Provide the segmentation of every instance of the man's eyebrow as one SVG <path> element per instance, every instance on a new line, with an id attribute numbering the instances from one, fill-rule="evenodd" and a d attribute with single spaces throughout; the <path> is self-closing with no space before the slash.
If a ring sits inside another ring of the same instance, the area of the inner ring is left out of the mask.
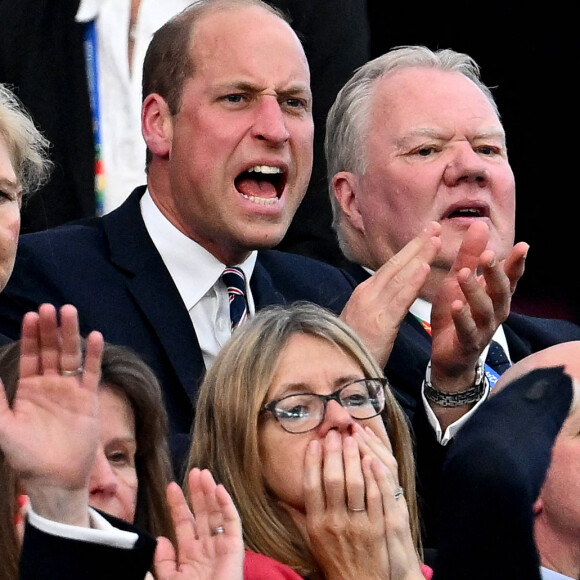
<path id="1" fill-rule="evenodd" d="M 403 147 L 410 144 L 415 142 L 415 140 L 424 138 L 431 139 L 444 139 L 446 138 L 442 131 L 431 128 L 425 127 L 423 128 L 415 128 L 408 132 L 396 138 L 396 146 Z"/>
<path id="2" fill-rule="evenodd" d="M 447 140 L 452 138 L 452 134 L 448 134 L 444 131 L 426 127 L 421 127 L 413 129 L 407 133 L 398 137 L 395 144 L 399 147 L 404 147 L 415 143 L 415 139 L 425 139 Z M 498 139 L 505 143 L 505 133 L 502 129 L 496 128 L 490 128 L 489 130 L 481 131 L 469 137 L 472 141 L 477 140 Z"/>
<path id="3" fill-rule="evenodd" d="M 218 85 L 217 89 L 221 91 L 226 91 L 255 93 L 259 93 L 265 90 L 263 87 L 247 81 L 235 81 Z M 277 95 L 286 97 L 299 94 L 311 98 L 312 94 L 310 87 L 306 84 L 300 83 L 298 84 L 294 84 L 284 88 L 276 90 Z"/>

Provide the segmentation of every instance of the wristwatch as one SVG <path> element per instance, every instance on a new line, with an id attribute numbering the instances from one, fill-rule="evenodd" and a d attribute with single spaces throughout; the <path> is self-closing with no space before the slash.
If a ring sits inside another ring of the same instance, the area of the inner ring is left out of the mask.
<path id="1" fill-rule="evenodd" d="M 431 383 L 431 360 L 428 364 L 424 384 L 424 393 L 426 398 L 430 401 L 438 405 L 445 407 L 455 407 L 473 403 L 479 401 L 487 391 L 487 379 L 485 375 L 483 362 L 480 360 L 476 368 L 475 383 L 470 387 L 462 391 L 450 393 L 438 390 L 433 387 Z"/>

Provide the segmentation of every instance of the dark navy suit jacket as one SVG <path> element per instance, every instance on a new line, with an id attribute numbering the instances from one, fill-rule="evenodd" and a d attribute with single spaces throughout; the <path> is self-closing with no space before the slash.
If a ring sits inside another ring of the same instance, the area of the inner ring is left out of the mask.
<path id="1" fill-rule="evenodd" d="M 91 218 L 42 232 L 21 236 L 14 271 L 6 288 L 0 295 L 0 333 L 12 338 L 19 338 L 21 320 L 24 314 L 46 301 L 58 307 L 69 302 L 78 309 L 82 334 L 98 329 L 109 342 L 129 346 L 142 356 L 155 372 L 162 385 L 170 423 L 171 449 L 179 464 L 188 447 L 197 390 L 205 371 L 201 350 L 187 310 L 171 277 L 147 232 L 141 216 L 139 202 L 144 190 L 143 186 L 136 189 L 120 208 L 100 218 Z M 349 276 L 336 268 L 302 256 L 274 251 L 260 251 L 250 283 L 256 309 L 303 300 L 314 302 L 339 314 L 356 284 Z"/>

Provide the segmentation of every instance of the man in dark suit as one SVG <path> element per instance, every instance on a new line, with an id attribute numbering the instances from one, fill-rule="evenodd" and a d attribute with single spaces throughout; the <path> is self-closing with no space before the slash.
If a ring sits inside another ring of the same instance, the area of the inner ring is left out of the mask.
<path id="1" fill-rule="evenodd" d="M 313 134 L 312 109 L 308 64 L 299 40 L 286 21 L 267 4 L 219 2 L 200 1 L 162 27 L 151 41 L 144 65 L 143 135 L 148 148 L 147 188 L 138 188 L 119 209 L 102 217 L 22 237 L 12 280 L 0 298 L 0 331 L 16 339 L 23 314 L 48 301 L 58 307 L 69 302 L 77 307 L 83 333 L 98 328 L 109 342 L 132 346 L 154 370 L 162 384 L 170 423 L 171 445 L 177 470 L 187 450 L 197 387 L 204 373 L 231 333 L 229 290 L 221 277 L 226 266 L 239 268 L 249 314 L 268 305 L 307 300 L 341 313 L 355 284 L 347 275 L 332 267 L 300 256 L 266 250 L 280 241 L 304 195 L 311 171 Z M 361 331 L 376 326 L 365 323 L 369 312 L 362 289 L 346 317 L 360 322 Z M 425 236 L 408 258 L 422 257 L 411 262 L 409 272 L 434 255 L 431 237 Z M 379 286 L 383 307 L 390 310 L 388 295 Z M 389 313 L 376 319 L 389 330 Z"/>
<path id="2" fill-rule="evenodd" d="M 515 242 L 515 181 L 507 156 L 504 132 L 491 91 L 480 81 L 478 66 L 469 56 L 448 50 L 435 53 L 421 46 L 393 50 L 364 65 L 343 88 L 329 113 L 326 148 L 335 225 L 344 254 L 358 265 L 350 272 L 361 282 L 394 257 L 411 238 L 434 220 L 441 225 L 441 249 L 431 267 L 428 279 L 401 325 L 386 370 L 412 420 L 416 439 L 419 485 L 424 506 L 422 514 L 427 531 L 426 546 L 436 544 L 434 514 L 442 493 L 438 477 L 447 444 L 470 413 L 482 402 L 502 369 L 497 364 L 503 353 L 503 367 L 549 344 L 580 338 L 580 328 L 565 321 L 535 319 L 510 312 L 510 300 L 524 268 L 527 244 Z"/>

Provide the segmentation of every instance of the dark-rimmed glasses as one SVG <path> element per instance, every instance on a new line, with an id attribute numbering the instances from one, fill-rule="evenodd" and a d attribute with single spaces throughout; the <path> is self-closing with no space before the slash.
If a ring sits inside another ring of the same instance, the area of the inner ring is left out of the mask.
<path id="1" fill-rule="evenodd" d="M 270 412 L 285 431 L 294 434 L 304 433 L 315 429 L 323 422 L 328 401 L 333 400 L 340 404 L 350 414 L 352 418 L 361 420 L 373 418 L 381 413 L 385 407 L 385 396 L 384 389 L 388 382 L 385 378 L 367 378 L 357 380 L 343 386 L 339 389 L 328 395 L 309 393 L 292 394 L 270 402 L 263 406 L 261 412 Z"/>

